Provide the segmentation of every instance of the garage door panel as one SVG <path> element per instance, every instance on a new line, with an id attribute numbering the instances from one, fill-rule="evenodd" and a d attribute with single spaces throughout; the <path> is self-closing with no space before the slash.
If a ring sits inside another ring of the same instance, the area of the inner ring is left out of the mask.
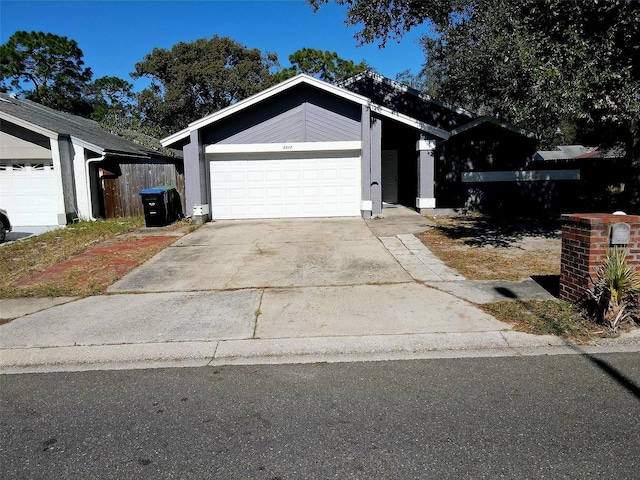
<path id="1" fill-rule="evenodd" d="M 244 156 L 241 158 L 212 160 L 210 164 L 211 168 L 212 216 L 217 219 L 338 216 L 360 216 L 360 158 L 356 156 L 341 157 L 329 155 L 320 157 L 296 158 L 295 154 L 286 159 L 273 155 L 257 154 Z"/>
<path id="2" fill-rule="evenodd" d="M 50 166 L 50 160 L 39 161 L 40 167 L 21 164 L 5 164 L 0 172 L 0 207 L 5 208 L 9 213 L 12 224 L 23 227 L 28 226 L 48 226 L 57 225 L 58 203 L 58 185 L 57 172 Z"/>

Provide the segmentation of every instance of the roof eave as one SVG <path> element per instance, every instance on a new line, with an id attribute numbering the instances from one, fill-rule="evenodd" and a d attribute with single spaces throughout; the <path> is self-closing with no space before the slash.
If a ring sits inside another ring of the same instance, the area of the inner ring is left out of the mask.
<path id="1" fill-rule="evenodd" d="M 454 136 L 469 130 L 483 123 L 491 123 L 500 127 L 529 138 L 537 140 L 535 133 L 527 130 L 499 120 L 494 117 L 488 116 L 484 116 L 475 119 L 451 131 L 451 136 Z"/>
<path id="2" fill-rule="evenodd" d="M 451 133 L 434 126 L 421 121 L 383 106 L 375 104 L 371 104 L 371 110 L 385 117 L 428 133 L 444 140 L 448 139 L 451 135 Z"/>
<path id="3" fill-rule="evenodd" d="M 57 139 L 61 133 L 53 131 L 32 123 L 10 114 L 6 112 L 0 111 L 0 119 L 13 123 L 19 126 L 24 128 L 35 132 L 50 138 L 51 139 Z"/>

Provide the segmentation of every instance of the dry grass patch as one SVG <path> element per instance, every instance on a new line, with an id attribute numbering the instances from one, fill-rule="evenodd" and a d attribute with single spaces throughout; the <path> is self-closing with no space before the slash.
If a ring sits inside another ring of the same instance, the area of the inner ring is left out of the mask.
<path id="1" fill-rule="evenodd" d="M 24 297 L 81 296 L 103 293 L 107 287 L 128 271 L 150 258 L 178 238 L 174 236 L 157 236 L 165 232 L 155 231 L 145 236 L 131 233 L 144 226 L 144 217 L 104 220 L 93 222 L 82 222 L 0 247 L 0 298 Z M 181 223 L 170 226 L 165 230 L 184 229 L 188 225 Z"/>
<path id="2" fill-rule="evenodd" d="M 472 215 L 438 218 L 434 219 L 436 227 L 417 236 L 428 248 L 450 267 L 456 270 L 470 280 L 507 280 L 516 281 L 533 276 L 560 275 L 561 238 L 559 225 L 555 222 L 519 219 L 506 221 L 485 216 Z"/>
<path id="3" fill-rule="evenodd" d="M 514 301 L 504 301 L 481 305 L 478 307 L 501 321 L 512 324 L 515 331 L 539 335 L 553 335 L 562 337 L 579 344 L 585 344 L 594 339 L 617 337 L 619 333 L 593 321 L 585 311 L 574 305 L 564 302 L 552 300 L 518 300 Z M 627 321 L 621 326 L 620 331 L 626 331 L 639 327 L 633 320 Z"/>
<path id="4" fill-rule="evenodd" d="M 521 300 L 516 301 L 503 301 L 478 306 L 499 320 L 514 325 L 514 330 L 539 335 L 551 335 L 560 336 L 579 343 L 585 343 L 596 335 L 601 336 L 605 333 L 603 329 L 586 320 L 578 308 L 568 303 L 551 300 Z"/>
<path id="5" fill-rule="evenodd" d="M 532 277 L 541 277 L 536 280 L 557 278 L 560 274 L 561 232 L 559 222 L 534 219 L 503 219 L 479 215 L 433 218 L 436 227 L 417 236 L 427 247 L 450 267 L 456 270 L 470 280 L 500 280 L 517 281 Z M 568 303 L 552 300 L 509 300 L 477 306 L 501 321 L 512 324 L 516 331 L 540 335 L 553 335 L 562 337 L 577 343 L 584 343 L 597 338 L 616 336 L 615 332 L 593 321 L 586 311 Z M 628 320 L 623 328 L 635 328 L 637 324 Z"/>

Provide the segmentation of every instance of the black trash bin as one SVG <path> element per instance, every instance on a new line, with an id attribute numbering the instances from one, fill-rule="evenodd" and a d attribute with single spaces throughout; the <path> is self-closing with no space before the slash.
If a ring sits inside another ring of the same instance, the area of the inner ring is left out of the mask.
<path id="1" fill-rule="evenodd" d="M 184 216 L 182 208 L 182 204 L 179 193 L 175 188 L 171 187 L 170 189 L 166 191 L 167 211 L 167 219 L 169 223 L 172 223 L 179 220 L 183 218 Z"/>
<path id="2" fill-rule="evenodd" d="M 166 186 L 159 186 L 141 190 L 139 193 L 142 199 L 145 217 L 145 222 L 147 227 L 156 227 L 165 226 L 180 218 L 179 213 L 176 212 L 176 204 L 181 206 L 179 196 L 175 188 Z"/>

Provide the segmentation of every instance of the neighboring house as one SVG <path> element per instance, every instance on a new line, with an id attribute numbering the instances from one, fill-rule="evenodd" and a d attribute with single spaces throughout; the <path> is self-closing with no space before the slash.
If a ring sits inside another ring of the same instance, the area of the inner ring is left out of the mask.
<path id="1" fill-rule="evenodd" d="M 566 211 L 578 212 L 593 211 L 613 211 L 622 207 L 625 203 L 623 197 L 625 186 L 631 176 L 624 146 L 617 146 L 605 149 L 580 145 L 562 145 L 553 150 L 536 152 L 531 163 L 533 169 L 573 172 L 575 177 L 574 188 L 566 192 L 560 200 Z"/>
<path id="2" fill-rule="evenodd" d="M 555 150 L 547 151 L 537 151 L 533 157 L 533 161 L 558 161 L 565 160 L 578 161 L 588 159 L 624 159 L 625 155 L 625 151 L 624 147 L 617 147 L 603 150 L 598 147 L 586 147 L 582 145 L 558 145 Z"/>
<path id="3" fill-rule="evenodd" d="M 301 74 L 190 124 L 187 128 L 161 140 L 164 147 L 183 148 L 185 167 L 186 213 L 205 205 L 213 219 L 352 216 L 368 217 L 381 213 L 384 204 L 405 204 L 424 213 L 438 207 L 463 207 L 467 199 L 463 175 L 467 173 L 510 169 L 512 174 L 524 168 L 535 150 L 536 141 L 531 133 L 488 117 L 477 117 L 462 109 L 446 104 L 371 72 L 366 72 L 336 86 Z"/>
<path id="4" fill-rule="evenodd" d="M 8 211 L 14 226 L 50 229 L 82 219 L 125 217 L 143 214 L 143 207 L 138 193 L 142 189 L 161 184 L 175 186 L 184 195 L 182 159 L 169 157 L 105 131 L 94 121 L 50 109 L 37 103 L 0 94 L 0 206 Z"/>

